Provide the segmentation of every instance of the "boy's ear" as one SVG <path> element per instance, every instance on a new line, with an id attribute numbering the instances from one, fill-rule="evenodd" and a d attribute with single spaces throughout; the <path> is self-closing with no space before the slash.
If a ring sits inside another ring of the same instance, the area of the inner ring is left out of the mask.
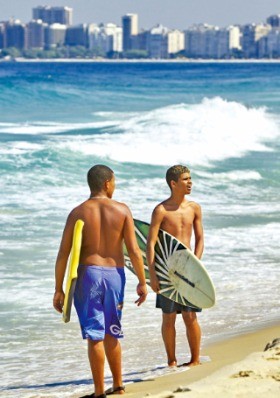
<path id="1" fill-rule="evenodd" d="M 176 181 L 172 180 L 171 179 L 170 186 L 171 184 L 171 188 L 174 188 L 176 184 Z"/>
<path id="2" fill-rule="evenodd" d="M 104 183 L 104 187 L 105 191 L 107 191 L 109 187 L 109 182 L 107 179 Z"/>

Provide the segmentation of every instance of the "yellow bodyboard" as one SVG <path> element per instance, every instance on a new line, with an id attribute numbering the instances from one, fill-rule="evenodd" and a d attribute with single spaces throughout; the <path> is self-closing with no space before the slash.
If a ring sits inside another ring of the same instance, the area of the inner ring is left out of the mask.
<path id="1" fill-rule="evenodd" d="M 79 262 L 80 254 L 82 239 L 82 232 L 84 224 L 83 220 L 77 220 L 74 227 L 72 246 L 70 254 L 70 259 L 68 263 L 67 272 L 66 286 L 65 291 L 65 296 L 63 310 L 63 321 L 66 323 L 70 321 L 72 304 L 77 278 L 77 273 Z"/>

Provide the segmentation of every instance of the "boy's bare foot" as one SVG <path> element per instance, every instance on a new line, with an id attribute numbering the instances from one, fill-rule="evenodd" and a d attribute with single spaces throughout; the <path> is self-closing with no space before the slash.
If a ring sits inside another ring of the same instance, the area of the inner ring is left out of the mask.
<path id="1" fill-rule="evenodd" d="M 125 387 L 123 386 L 120 386 L 116 387 L 112 387 L 106 390 L 106 395 L 123 395 L 125 392 Z"/>
<path id="2" fill-rule="evenodd" d="M 189 362 L 178 365 L 178 367 L 192 367 L 197 366 L 202 364 L 198 361 L 192 361 L 190 362 Z"/>
<path id="3" fill-rule="evenodd" d="M 177 367 L 177 361 L 171 361 L 173 362 L 169 362 L 168 365 L 170 367 Z"/>

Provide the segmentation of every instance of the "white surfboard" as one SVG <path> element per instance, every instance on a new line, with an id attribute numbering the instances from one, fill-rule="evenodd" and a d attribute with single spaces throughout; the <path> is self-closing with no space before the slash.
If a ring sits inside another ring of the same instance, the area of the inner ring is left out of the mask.
<path id="1" fill-rule="evenodd" d="M 215 303 L 215 289 L 212 281 L 206 269 L 201 261 L 184 245 L 173 236 L 160 229 L 155 249 L 155 266 L 156 272 L 160 285 L 160 294 L 161 294 L 180 304 L 187 305 L 196 308 L 211 308 Z M 147 283 L 150 283 L 149 271 L 146 256 L 146 250 L 147 238 L 150 224 L 134 219 L 135 229 L 137 239 L 143 258 Z M 129 256 L 125 247 L 125 264 L 127 268 L 134 272 Z"/>

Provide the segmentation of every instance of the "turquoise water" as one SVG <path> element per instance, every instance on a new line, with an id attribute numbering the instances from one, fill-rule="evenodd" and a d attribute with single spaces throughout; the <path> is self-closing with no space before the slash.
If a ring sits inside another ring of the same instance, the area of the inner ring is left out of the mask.
<path id="1" fill-rule="evenodd" d="M 88 393 L 91 377 L 87 361 L 86 344 L 82 342 L 75 312 L 70 323 L 65 325 L 52 307 L 54 263 L 64 223 L 69 211 L 88 196 L 85 173 L 94 163 L 105 163 L 115 170 L 117 185 L 115 199 L 126 202 L 132 210 L 134 217 L 149 221 L 154 206 L 169 194 L 164 178 L 166 169 L 172 164 L 181 163 L 188 165 L 192 171 L 193 187 L 191 198 L 202 205 L 205 234 L 205 250 L 203 260 L 216 285 L 217 306 L 198 315 L 203 333 L 203 345 L 230 333 L 240 333 L 279 318 L 280 196 L 279 192 L 280 80 L 280 64 L 274 63 L 0 63 L 0 168 L 1 292 L 2 296 L 1 317 L 2 388 L 5 397 L 69 397 L 74 393 Z M 154 295 L 151 291 L 146 303 L 140 308 L 134 307 L 136 279 L 128 272 L 123 324 L 125 335 L 123 342 L 125 380 L 136 379 L 166 362 L 160 334 L 161 313 L 154 309 Z M 178 361 L 185 361 L 188 351 L 181 319 L 177 319 Z"/>

